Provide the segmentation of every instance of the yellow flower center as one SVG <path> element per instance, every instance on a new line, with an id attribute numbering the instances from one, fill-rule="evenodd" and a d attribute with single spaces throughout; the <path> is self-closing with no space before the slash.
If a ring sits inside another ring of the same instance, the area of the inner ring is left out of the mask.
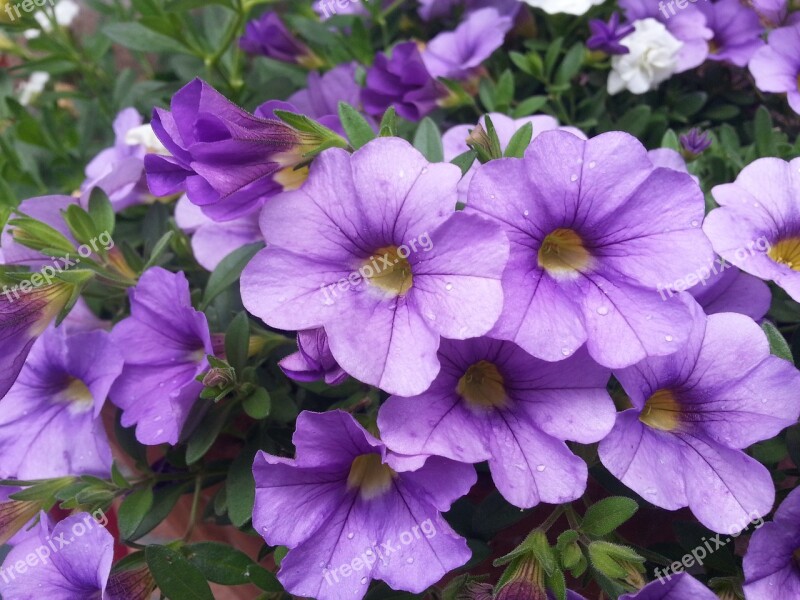
<path id="1" fill-rule="evenodd" d="M 370 283 L 395 295 L 402 296 L 411 289 L 413 281 L 412 270 L 407 258 L 399 254 L 397 246 L 388 246 L 379 249 L 368 259 L 363 263 L 362 272 Z"/>
<path id="2" fill-rule="evenodd" d="M 84 382 L 76 378 L 70 378 L 69 382 L 59 396 L 59 400 L 69 405 L 72 412 L 79 413 L 88 412 L 93 407 L 94 399 L 90 391 Z"/>
<path id="3" fill-rule="evenodd" d="M 782 264 L 796 271 L 800 271 L 800 237 L 792 237 L 780 241 L 771 247 L 768 252 L 768 256 L 777 263 Z"/>
<path id="4" fill-rule="evenodd" d="M 272 178 L 280 185 L 281 185 L 284 191 L 290 191 L 299 189 L 308 177 L 310 167 L 306 166 L 299 168 L 290 166 L 282 169 L 275 174 Z"/>
<path id="5" fill-rule="evenodd" d="M 464 375 L 458 380 L 457 392 L 472 408 L 500 408 L 506 405 L 508 400 L 504 385 L 504 379 L 495 365 L 483 359 L 469 367 Z"/>
<path id="6" fill-rule="evenodd" d="M 572 229 L 560 228 L 555 230 L 545 237 L 538 252 L 538 264 L 550 274 L 556 276 L 563 276 L 576 275 L 587 267 L 591 261 L 591 254 L 584 246 L 582 238 Z"/>
<path id="7" fill-rule="evenodd" d="M 645 405 L 639 417 L 640 421 L 652 428 L 659 430 L 668 432 L 676 430 L 680 424 L 681 407 L 672 391 L 665 389 L 660 389 L 650 396 Z"/>
<path id="8" fill-rule="evenodd" d="M 362 499 L 369 500 L 380 496 L 388 491 L 396 474 L 389 466 L 383 463 L 379 454 L 364 454 L 355 458 L 351 466 L 347 482 L 348 489 L 359 489 Z"/>

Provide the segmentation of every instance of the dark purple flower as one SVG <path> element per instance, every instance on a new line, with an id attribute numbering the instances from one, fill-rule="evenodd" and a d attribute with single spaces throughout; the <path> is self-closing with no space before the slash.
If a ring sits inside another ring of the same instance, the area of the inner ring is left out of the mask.
<path id="1" fill-rule="evenodd" d="M 753 533 L 743 563 L 745 578 L 744 592 L 747 600 L 767 600 L 800 598 L 800 487 L 789 494 L 775 513 L 772 522 L 764 524 Z"/>
<path id="2" fill-rule="evenodd" d="M 631 50 L 619 41 L 634 31 L 634 27 L 629 24 L 621 24 L 619 14 L 614 12 L 607 23 L 599 19 L 594 19 L 590 20 L 589 25 L 592 35 L 587 42 L 587 47 L 592 50 L 605 52 L 607 54 L 612 55 L 627 54 Z"/>
<path id="3" fill-rule="evenodd" d="M 123 354 L 125 361 L 123 371 L 111 390 L 110 399 L 123 410 L 121 422 L 126 427 L 136 424 L 136 438 L 144 444 L 177 443 L 183 426 L 203 387 L 195 378 L 209 368 L 206 356 L 214 353 L 206 316 L 192 307 L 188 282 L 182 273 L 172 273 L 158 267 L 146 270 L 136 287 L 130 290 L 131 316 L 119 322 L 112 331 L 112 339 Z"/>
<path id="4" fill-rule="evenodd" d="M 361 93 L 361 98 L 365 111 L 372 116 L 379 118 L 390 106 L 394 106 L 398 115 L 412 121 L 418 121 L 435 109 L 438 101 L 447 93 L 429 72 L 426 67 L 416 42 L 404 42 L 393 47 L 390 58 L 386 53 L 377 54 L 372 67 L 367 71 L 366 86 Z"/>
<path id="5" fill-rule="evenodd" d="M 298 332 L 297 337 L 298 352 L 286 357 L 278 363 L 281 368 L 288 377 L 301 382 L 309 382 L 323 380 L 329 385 L 334 386 L 344 381 L 348 375 L 337 363 L 331 352 L 327 337 L 324 329 L 318 329 Z"/>
<path id="6" fill-rule="evenodd" d="M 102 477 L 110 475 L 111 452 L 100 413 L 112 384 L 122 371 L 123 359 L 104 330 L 70 335 L 61 327 L 46 331 L 34 346 L 18 378 L 0 405 L 0 452 L 3 457 L 0 472 L 1 478 L 39 479 L 87 474 Z"/>
<path id="7" fill-rule="evenodd" d="M 45 513 L 41 513 L 40 523 L 35 527 L 37 534 L 14 546 L 5 558 L 0 579 L 0 594 L 10 600 L 33 600 L 39 598 L 50 600 L 98 600 L 104 598 L 113 560 L 114 548 L 114 538 L 101 523 L 88 513 L 78 513 L 70 516 L 53 526 Z M 50 550 L 57 547 L 56 553 Z"/>
<path id="8" fill-rule="evenodd" d="M 296 38 L 286 27 L 279 15 L 271 11 L 267 11 L 257 18 L 248 22 L 246 26 L 245 33 L 240 39 L 240 47 L 248 53 L 262 55 L 283 62 L 299 64 L 311 69 L 319 67 L 321 63 L 320 59 L 303 43 Z"/>
<path id="9" fill-rule="evenodd" d="M 767 45 L 758 50 L 749 63 L 749 69 L 755 79 L 756 86 L 762 91 L 774 93 L 786 93 L 789 105 L 796 113 L 800 114 L 800 21 L 793 25 L 773 30 L 769 35 Z"/>
<path id="10" fill-rule="evenodd" d="M 394 589 L 420 593 L 443 577 L 447 572 L 464 564 L 471 554 L 464 539 L 454 532 L 441 515 L 477 481 L 473 466 L 437 457 L 406 457 L 390 454 L 382 442 L 371 435 L 348 414 L 341 411 L 314 413 L 304 411 L 298 418 L 293 440 L 296 451 L 296 459 L 281 458 L 261 452 L 255 458 L 253 469 L 256 485 L 253 526 L 270 545 L 284 545 L 290 549 L 282 561 L 278 577 L 288 592 L 294 595 L 322 600 L 359 600 L 365 595 L 372 580 L 383 580 Z"/>
<path id="11" fill-rule="evenodd" d="M 733 313 L 716 314 L 706 317 L 694 301 L 686 299 L 692 310 L 692 330 L 685 345 L 670 356 L 648 358 L 635 366 L 613 372 L 630 399 L 633 407 L 619 414 L 613 430 L 599 445 L 599 457 L 608 470 L 650 503 L 668 510 L 675 510 L 688 506 L 700 522 L 713 531 L 733 535 L 770 512 L 775 498 L 774 486 L 769 470 L 742 450 L 757 442 L 772 438 L 797 421 L 800 411 L 800 374 L 791 363 L 771 354 L 769 342 L 760 327 L 746 316 Z"/>
<path id="12" fill-rule="evenodd" d="M 714 36 L 709 42 L 709 52 L 708 59 L 716 61 L 723 61 L 741 67 L 746 66 L 756 51 L 765 45 L 761 37 L 764 31 L 764 27 L 761 23 L 757 14 L 753 9 L 746 6 L 739 0 L 721 0 L 714 2 L 703 0 L 695 5 L 705 14 L 707 26 L 714 32 Z"/>
<path id="13" fill-rule="evenodd" d="M 684 573 L 678 573 L 664 580 L 653 581 L 637 592 L 622 595 L 619 600 L 719 600 L 717 596 L 705 586 L 688 574 Z M 660 569 L 655 569 L 657 575 Z"/>
<path id="14" fill-rule="evenodd" d="M 712 144 L 712 140 L 708 133 L 704 132 L 698 128 L 691 128 L 686 134 L 682 134 L 679 139 L 683 150 L 691 157 L 695 157 L 705 151 Z"/>
<path id="15" fill-rule="evenodd" d="M 570 451 L 564 440 L 593 443 L 603 438 L 612 428 L 616 414 L 613 403 L 606 390 L 610 372 L 594 363 L 584 349 L 562 362 L 545 362 L 531 356 L 514 344 L 483 337 L 460 341 L 442 340 L 439 350 L 441 371 L 428 390 L 414 397 L 392 396 L 381 408 L 378 420 L 381 438 L 392 451 L 407 455 L 436 455 L 467 463 L 488 462 L 496 487 L 509 502 L 521 508 L 529 508 L 541 502 L 559 504 L 579 498 L 586 489 L 587 469 L 585 462 Z"/>
<path id="16" fill-rule="evenodd" d="M 303 181 L 293 169 L 304 160 L 302 156 L 316 144 L 305 135 L 277 120 L 257 118 L 233 104 L 202 80 L 195 79 L 176 93 L 171 102 L 171 112 L 155 108 L 152 123 L 154 131 L 172 156 L 149 154 L 144 158 L 148 183 L 153 194 L 163 196 L 185 192 L 193 203 L 201 206 L 207 215 L 216 221 L 233 220 L 257 209 L 270 197 L 286 189 L 296 189 Z"/>

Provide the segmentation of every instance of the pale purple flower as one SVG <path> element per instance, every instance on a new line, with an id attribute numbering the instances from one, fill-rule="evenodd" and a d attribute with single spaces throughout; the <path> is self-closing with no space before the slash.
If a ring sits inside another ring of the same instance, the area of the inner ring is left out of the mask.
<path id="1" fill-rule="evenodd" d="M 622 595 L 619 600 L 718 600 L 717 596 L 704 585 L 687 573 L 677 573 L 666 579 L 653 581 L 637 592 Z"/>
<path id="2" fill-rule="evenodd" d="M 761 38 L 765 28 L 760 21 L 757 13 L 752 9 L 746 6 L 739 0 L 721 0 L 714 2 L 707 0 L 702 0 L 694 5 L 706 16 L 706 25 L 714 32 L 714 36 L 709 42 L 709 52 L 708 56 L 710 60 L 726 62 L 741 67 L 746 66 L 752 57 L 765 44 Z"/>
<path id="3" fill-rule="evenodd" d="M 291 354 L 280 361 L 279 366 L 288 377 L 297 381 L 309 382 L 324 380 L 327 385 L 334 386 L 340 384 L 349 376 L 337 363 L 331 352 L 327 337 L 323 329 L 316 329 L 307 331 L 300 331 L 297 335 L 298 352 Z"/>
<path id="4" fill-rule="evenodd" d="M 769 35 L 767 45 L 758 50 L 749 63 L 749 69 L 755 80 L 756 85 L 761 91 L 773 93 L 786 93 L 789 105 L 796 113 L 800 114 L 800 21 L 793 25 L 773 30 Z"/>
<path id="5" fill-rule="evenodd" d="M 709 277 L 687 290 L 703 308 L 707 315 L 726 312 L 733 312 L 746 315 L 756 321 L 761 320 L 769 310 L 771 301 L 771 292 L 767 284 L 755 277 L 744 272 L 721 259 L 717 259 Z"/>

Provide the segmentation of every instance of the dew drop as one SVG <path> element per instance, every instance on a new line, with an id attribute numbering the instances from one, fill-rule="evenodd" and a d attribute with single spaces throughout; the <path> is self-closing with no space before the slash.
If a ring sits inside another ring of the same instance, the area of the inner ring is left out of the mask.
<path id="1" fill-rule="evenodd" d="M 435 313 L 429 312 L 425 315 L 429 320 L 434 321 L 436 320 L 436 315 L 434 314 Z"/>
<path id="2" fill-rule="evenodd" d="M 597 165 L 596 161 L 590 161 L 589 165 L 588 165 L 590 169 L 594 169 Z"/>
<path id="3" fill-rule="evenodd" d="M 561 350 L 562 355 L 567 356 L 571 353 L 571 350 L 569 348 L 565 347 L 564 346 Z"/>
<path id="4" fill-rule="evenodd" d="M 490 199 L 495 199 L 496 197 L 493 193 L 491 196 L 490 194 Z"/>
<path id="5" fill-rule="evenodd" d="M 352 540 L 354 538 L 354 534 L 355 533 L 351 532 L 347 534 L 347 539 Z"/>
<path id="6" fill-rule="evenodd" d="M 668 336 L 665 336 L 665 340 L 668 342 L 672 342 L 674 338 L 670 335 L 666 335 Z"/>
<path id="7" fill-rule="evenodd" d="M 528 211 L 527 209 L 523 211 L 523 216 L 529 216 L 529 209 Z"/>
<path id="8" fill-rule="evenodd" d="M 545 465 L 540 464 L 540 465 L 537 466 L 536 469 L 538 472 L 542 472 L 545 471 L 546 468 Z"/>
<path id="9" fill-rule="evenodd" d="M 761 205 L 757 202 L 756 202 L 752 204 L 754 205 L 753 206 L 757 208 Z"/>
<path id="10" fill-rule="evenodd" d="M 578 180 L 578 175 L 576 174 L 572 174 L 570 178 L 570 181 L 574 182 Z"/>
<path id="11" fill-rule="evenodd" d="M 163 429 L 159 429 L 157 430 L 155 435 L 158 436 L 159 436 L 163 433 Z"/>
<path id="12" fill-rule="evenodd" d="M 577 164 L 583 164 L 584 160 L 583 158 L 578 158 L 577 160 Z"/>
<path id="13" fill-rule="evenodd" d="M 360 582 L 362 585 L 366 585 L 368 580 L 367 581 L 367 577 L 362 577 L 360 581 Z"/>
<path id="14" fill-rule="evenodd" d="M 408 564 L 412 564 L 414 561 L 413 557 L 408 557 L 406 561 Z"/>
<path id="15" fill-rule="evenodd" d="M 421 173 L 422 173 L 424 174 L 428 172 L 428 168 L 427 167 L 423 167 L 425 168 L 422 168 Z"/>
<path id="16" fill-rule="evenodd" d="M 654 488 L 648 488 L 644 490 L 644 493 L 651 496 L 656 494 L 657 492 L 658 491 Z"/>
<path id="17" fill-rule="evenodd" d="M 324 562 L 320 562 L 319 567 L 321 568 L 325 568 L 325 562 L 323 561 Z M 266 527 L 262 528 L 266 531 L 267 528 Z"/>
<path id="18" fill-rule="evenodd" d="M 603 306 L 596 308 L 596 312 L 600 315 L 603 316 L 607 315 L 609 311 L 607 307 Z"/>
<path id="19" fill-rule="evenodd" d="M 761 401 L 762 404 L 766 404 L 767 403 L 767 399 L 766 398 L 762 398 Z"/>
<path id="20" fill-rule="evenodd" d="M 453 285 L 452 283 L 448 283 L 445 285 L 445 289 L 448 291 L 450 291 L 453 289 Z"/>
<path id="21" fill-rule="evenodd" d="M 697 227 L 699 224 L 697 220 L 693 220 L 691 223 L 692 228 L 693 227 Z"/>

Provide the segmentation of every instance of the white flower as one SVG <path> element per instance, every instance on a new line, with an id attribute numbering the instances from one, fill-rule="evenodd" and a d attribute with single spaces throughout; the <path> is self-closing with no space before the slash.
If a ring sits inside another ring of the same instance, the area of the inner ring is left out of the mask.
<path id="1" fill-rule="evenodd" d="M 80 10 L 80 6 L 72 0 L 59 0 L 53 9 L 56 22 L 59 26 L 68 27 L 74 20 Z M 48 16 L 42 11 L 37 11 L 34 15 L 34 17 L 41 27 L 41 31 L 48 32 L 52 31 L 52 24 Z M 32 39 L 40 36 L 40 30 L 36 29 L 30 29 L 23 32 L 24 37 L 28 39 Z"/>
<path id="2" fill-rule="evenodd" d="M 128 130 L 125 136 L 125 145 L 134 146 L 142 145 L 148 153 L 154 153 L 164 155 L 170 154 L 166 147 L 161 142 L 155 134 L 150 124 L 144 124 Z"/>
<path id="3" fill-rule="evenodd" d="M 528 5 L 539 8 L 550 14 L 564 13 L 574 15 L 582 15 L 588 11 L 592 6 L 601 4 L 606 0 L 524 0 Z"/>
<path id="4" fill-rule="evenodd" d="M 19 102 L 23 105 L 28 105 L 37 96 L 43 91 L 50 78 L 49 73 L 37 71 L 32 73 L 27 81 L 21 85 L 19 96 Z"/>
<path id="5" fill-rule="evenodd" d="M 678 53 L 684 44 L 670 33 L 662 23 L 651 17 L 633 22 L 635 31 L 622 39 L 621 43 L 630 49 L 630 53 L 613 57 L 611 62 L 612 70 L 609 76 L 607 87 L 609 94 L 615 94 L 627 88 L 633 94 L 642 94 L 657 87 L 660 83 L 673 75 L 678 65 Z"/>

